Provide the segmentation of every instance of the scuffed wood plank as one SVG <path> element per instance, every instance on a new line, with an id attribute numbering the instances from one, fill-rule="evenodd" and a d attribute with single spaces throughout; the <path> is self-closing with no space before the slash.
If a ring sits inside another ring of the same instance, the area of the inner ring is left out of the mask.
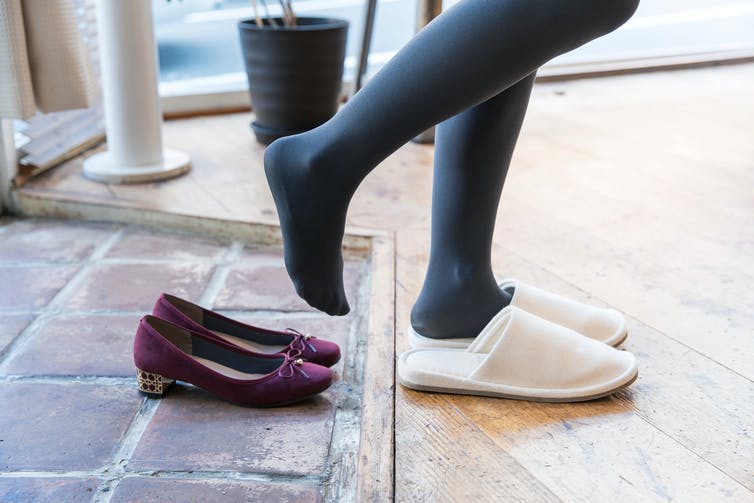
<path id="1" fill-rule="evenodd" d="M 667 436 L 676 442 L 673 447 L 663 447 L 676 452 L 679 463 L 687 456 L 700 457 L 715 468 L 693 469 L 701 484 L 705 470 L 715 476 L 718 470 L 728 477 L 727 485 L 735 487 L 740 485 L 754 491 L 754 436 L 754 383 L 635 319 L 629 318 L 629 337 L 622 347 L 636 354 L 640 364 L 639 378 L 633 385 L 616 395 L 614 400 L 595 402 L 578 406 L 545 408 L 546 412 L 524 408 L 525 412 L 514 414 L 515 421 L 526 421 L 527 414 L 550 415 L 553 423 L 570 421 L 569 414 L 588 415 L 591 428 L 599 429 L 600 414 L 605 425 L 625 423 L 640 433 L 631 442 L 638 448 L 657 436 Z M 595 305 L 606 305 L 603 301 L 590 295 L 560 278 L 520 257 L 503 247 L 495 246 L 495 269 L 560 294 Z M 677 474 L 670 466 L 658 471 L 668 480 L 666 487 L 676 495 L 685 484 L 681 470 Z M 611 462 L 611 466 L 619 473 L 631 469 L 630 457 L 625 457 L 626 463 Z M 651 429 L 638 426 L 629 415 L 636 415 L 651 425 Z M 555 445 L 569 438 L 553 434 L 549 441 Z M 505 410 L 518 410 L 525 406 L 512 401 Z M 488 424 L 486 415 L 473 420 L 481 425 Z M 683 494 L 696 495 L 691 489 L 685 488 Z M 518 440 L 512 434 L 506 433 L 513 443 Z M 480 408 L 474 413 L 485 413 Z M 626 417 L 616 422 L 615 417 Z"/>
<path id="2" fill-rule="evenodd" d="M 395 334 L 395 248 L 392 236 L 376 236 L 372 241 L 371 268 L 371 286 L 368 327 L 364 343 L 367 345 L 364 367 L 360 445 L 358 454 L 357 481 L 357 501 L 370 502 L 392 501 L 394 486 L 394 411 L 395 373 L 394 368 Z"/>
<path id="3" fill-rule="evenodd" d="M 635 501 L 650 502 L 681 501 L 754 502 L 754 495 L 743 486 L 639 417 L 624 400 L 604 399 L 587 404 L 554 404 L 544 405 L 521 401 L 507 401 L 452 396 L 451 400 L 467 418 L 475 423 L 514 459 L 565 501 Z"/>
<path id="4" fill-rule="evenodd" d="M 470 421 L 449 402 L 447 395 L 416 392 L 397 385 L 396 396 L 396 502 L 436 502 L 500 501 L 513 502 L 554 502 L 561 500 L 480 430 L 479 426 Z M 399 239 L 398 275 L 400 279 L 396 305 L 396 350 L 397 354 L 409 348 L 404 329 L 408 324 L 411 304 L 421 285 L 423 269 L 416 264 L 427 260 L 423 244 L 404 234 L 404 239 Z"/>
<path id="5" fill-rule="evenodd" d="M 396 502 L 430 501 L 435 502 L 501 501 L 512 502 L 560 502 L 557 496 L 503 449 L 498 446 L 472 422 L 454 407 L 444 395 L 418 392 L 401 388 L 397 393 L 397 409 L 396 440 L 398 448 L 396 455 Z"/>

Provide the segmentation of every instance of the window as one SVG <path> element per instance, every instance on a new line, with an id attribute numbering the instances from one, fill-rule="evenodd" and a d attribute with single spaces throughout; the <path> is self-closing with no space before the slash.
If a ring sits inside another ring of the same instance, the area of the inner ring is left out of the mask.
<path id="1" fill-rule="evenodd" d="M 701 60 L 717 60 L 754 54 L 754 0 L 643 0 L 635 17 L 615 32 L 555 59 L 543 68 L 542 74 L 565 74 L 582 71 L 591 65 L 606 65 L 636 67 L 692 57 Z M 237 19 L 254 16 L 250 0 L 153 0 L 160 60 L 161 93 L 165 99 L 165 111 L 179 111 L 195 108 L 224 108 L 249 104 L 236 26 Z M 380 69 L 414 34 L 416 0 L 380 0 L 378 5 L 367 77 Z M 344 79 L 351 82 L 355 72 L 363 27 L 365 8 L 365 0 L 296 0 L 293 5 L 298 15 L 318 15 L 344 18 L 350 21 Z M 276 2 L 269 0 L 270 15 L 279 15 L 280 9 Z M 449 7 L 460 0 L 445 0 L 445 8 Z"/>
<path id="2" fill-rule="evenodd" d="M 160 65 L 160 87 L 164 108 L 168 112 L 180 112 L 196 108 L 230 108 L 248 104 L 247 87 L 236 24 L 239 19 L 253 17 L 254 12 L 250 0 L 153 0 Z M 393 56 L 414 34 L 414 22 L 415 0 L 379 0 L 367 77 Z M 358 62 L 366 5 L 365 0 L 299 0 L 293 2 L 297 15 L 337 17 L 350 20 L 344 72 L 344 80 L 349 83 L 353 80 Z M 280 15 L 280 9 L 276 2 L 269 0 L 270 15 Z"/>

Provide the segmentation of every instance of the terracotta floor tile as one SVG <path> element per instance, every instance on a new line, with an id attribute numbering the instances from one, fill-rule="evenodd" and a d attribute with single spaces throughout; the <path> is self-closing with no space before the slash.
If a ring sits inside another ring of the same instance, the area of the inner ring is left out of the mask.
<path id="1" fill-rule="evenodd" d="M 87 258 L 97 246 L 114 233 L 117 227 L 113 225 L 84 223 L 64 220 L 58 221 L 27 220 L 23 221 L 15 221 L 6 228 L 0 241 L 0 261 L 35 260 L 64 261 L 77 261 Z"/>
<path id="2" fill-rule="evenodd" d="M 59 316 L 49 319 L 23 350 L 13 358 L 6 370 L 6 374 L 35 375 L 62 375 L 81 376 L 88 375 L 111 376 L 131 376 L 135 373 L 132 356 L 133 339 L 140 315 L 119 315 Z"/>
<path id="3" fill-rule="evenodd" d="M 118 442 L 128 427 L 142 400 L 135 387 L 84 385 L 35 384 L 14 382 L 0 384 L 0 465 L 0 470 L 92 470 L 107 464 L 114 453 Z"/>
<path id="4" fill-rule="evenodd" d="M 69 265 L 61 265 L 59 266 L 33 267 L 6 267 L 0 266 L 0 308 L 15 309 L 38 309 L 46 306 L 49 302 L 68 281 L 77 270 L 79 266 Z"/>
<path id="5" fill-rule="evenodd" d="M 214 302 L 214 307 L 220 309 L 303 311 L 315 311 L 298 297 L 291 282 L 283 266 L 239 264 L 230 270 L 224 286 L 218 294 Z"/>
<path id="6" fill-rule="evenodd" d="M 30 314 L 23 314 L 19 315 L 0 315 L 0 352 L 2 352 L 5 348 L 32 320 L 34 316 Z"/>
<path id="7" fill-rule="evenodd" d="M 233 503 L 244 502 L 283 503 L 313 503 L 321 501 L 318 489 L 290 483 L 265 484 L 260 482 L 204 480 L 173 480 L 162 478 L 128 477 L 120 482 L 112 498 L 110 503 L 139 503 L 143 502 L 166 503 L 191 502 Z"/>
<path id="8" fill-rule="evenodd" d="M 209 264 L 170 263 L 168 264 L 98 264 L 89 270 L 78 290 L 67 303 L 67 308 L 84 310 L 97 309 L 138 309 L 150 312 L 158 295 L 162 292 L 170 292 L 180 297 L 197 300 L 210 277 L 213 266 Z"/>
<path id="9" fill-rule="evenodd" d="M 267 261 L 258 263 L 252 260 L 244 260 L 232 268 L 223 287 L 213 303 L 216 309 L 247 310 L 315 311 L 297 295 L 280 256 L 278 264 L 272 264 Z M 344 271 L 344 281 L 349 302 L 353 310 L 356 301 L 356 297 L 360 279 L 360 270 L 358 266 L 348 263 Z"/>
<path id="10" fill-rule="evenodd" d="M 297 405 L 277 408 L 257 409 L 238 406 L 223 401 L 198 388 L 186 386 L 174 386 L 163 401 L 146 430 L 129 464 L 129 470 L 172 470 L 229 471 L 319 475 L 323 472 L 328 451 L 333 417 L 333 405 L 326 396 L 320 396 Z"/>
<path id="11" fill-rule="evenodd" d="M 0 478 L 0 501 L 11 503 L 45 503 L 78 502 L 89 502 L 100 483 L 98 479 L 51 478 L 12 477 L 14 478 Z"/>
<path id="12" fill-rule="evenodd" d="M 220 257 L 226 250 L 228 246 L 209 240 L 180 234 L 151 232 L 139 229 L 128 229 L 105 256 L 109 257 L 143 259 L 162 259 L 184 261 L 189 261 L 197 258 L 212 259 Z"/>

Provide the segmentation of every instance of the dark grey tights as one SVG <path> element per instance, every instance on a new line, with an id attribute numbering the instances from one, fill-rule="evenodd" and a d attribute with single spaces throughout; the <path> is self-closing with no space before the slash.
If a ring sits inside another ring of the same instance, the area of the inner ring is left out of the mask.
<path id="1" fill-rule="evenodd" d="M 313 306 L 335 316 L 350 311 L 343 288 L 341 246 L 346 212 L 352 195 L 365 176 L 390 154 L 425 129 L 437 123 L 431 256 L 425 284 L 411 316 L 415 330 L 428 337 L 469 337 L 475 335 L 494 314 L 509 301 L 508 295 L 496 287 L 490 264 L 490 249 L 497 205 L 537 68 L 549 60 L 613 30 L 629 19 L 638 6 L 638 0 L 462 0 L 433 20 L 408 43 L 330 120 L 311 131 L 277 139 L 265 151 L 265 171 L 276 203 L 283 234 L 286 267 L 299 295 Z"/>

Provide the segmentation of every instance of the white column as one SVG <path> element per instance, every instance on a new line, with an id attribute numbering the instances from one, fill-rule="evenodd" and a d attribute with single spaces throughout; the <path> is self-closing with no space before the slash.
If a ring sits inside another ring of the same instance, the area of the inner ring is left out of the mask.
<path id="1" fill-rule="evenodd" d="M 0 215 L 6 210 L 12 209 L 11 191 L 12 181 L 16 174 L 17 168 L 16 150 L 14 145 L 13 122 L 11 119 L 0 119 Z"/>
<path id="2" fill-rule="evenodd" d="M 97 0 L 98 36 L 108 150 L 88 158 L 84 163 L 83 172 L 86 177 L 102 182 L 119 183 L 148 182 L 172 177 L 187 172 L 191 166 L 189 156 L 182 152 L 163 148 L 161 131 L 162 119 L 158 90 L 158 70 L 151 0 Z"/>

